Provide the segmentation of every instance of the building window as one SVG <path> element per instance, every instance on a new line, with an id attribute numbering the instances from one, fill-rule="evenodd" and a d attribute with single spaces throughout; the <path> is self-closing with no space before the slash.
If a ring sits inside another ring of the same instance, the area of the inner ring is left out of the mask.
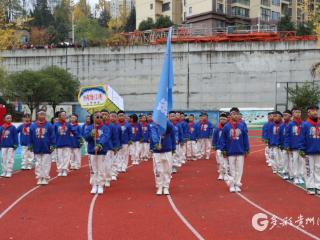
<path id="1" fill-rule="evenodd" d="M 150 4 L 150 10 L 154 9 L 153 8 L 153 4 Z"/>
<path id="2" fill-rule="evenodd" d="M 240 4 L 248 6 L 250 6 L 250 1 L 248 0 L 232 0 L 232 4 Z"/>
<path id="3" fill-rule="evenodd" d="M 270 6 L 270 0 L 261 0 L 261 5 L 268 6 Z"/>
<path id="4" fill-rule="evenodd" d="M 280 0 L 272 0 L 272 5 L 279 6 L 280 6 Z"/>
<path id="5" fill-rule="evenodd" d="M 222 13 L 224 13 L 224 5 L 220 3 L 218 3 L 217 6 L 217 12 Z"/>
<path id="6" fill-rule="evenodd" d="M 232 15 L 235 16 L 245 17 L 249 17 L 249 9 L 247 9 L 239 7 L 232 7 Z"/>
<path id="7" fill-rule="evenodd" d="M 162 12 L 169 11 L 170 9 L 170 2 L 169 2 L 162 4 Z"/>
<path id="8" fill-rule="evenodd" d="M 192 14 L 192 7 L 189 7 L 189 14 Z"/>
<path id="9" fill-rule="evenodd" d="M 270 20 L 271 10 L 269 9 L 261 8 L 261 19 L 264 21 L 268 21 Z"/>
<path id="10" fill-rule="evenodd" d="M 272 11 L 272 20 L 276 20 L 276 21 L 280 19 L 280 14 L 281 13 Z"/>

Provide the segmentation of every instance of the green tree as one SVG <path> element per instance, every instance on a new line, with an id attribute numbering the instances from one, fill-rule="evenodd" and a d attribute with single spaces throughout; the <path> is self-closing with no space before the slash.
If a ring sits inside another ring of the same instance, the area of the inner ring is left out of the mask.
<path id="1" fill-rule="evenodd" d="M 156 21 L 155 24 L 155 28 L 167 28 L 172 26 L 173 24 L 173 22 L 171 21 L 169 16 L 165 16 L 161 15 Z"/>
<path id="2" fill-rule="evenodd" d="M 286 15 L 283 17 L 281 17 L 280 21 L 278 23 L 278 31 L 293 31 L 297 30 L 295 28 L 295 24 L 291 21 L 290 16 Z"/>
<path id="3" fill-rule="evenodd" d="M 131 10 L 131 11 L 126 24 L 124 28 L 125 32 L 133 32 L 136 28 L 136 11 L 134 7 Z"/>
<path id="4" fill-rule="evenodd" d="M 307 107 L 311 105 L 317 105 L 320 101 L 320 88 L 317 84 L 308 82 L 306 83 L 305 83 L 301 86 L 296 85 L 296 87 L 290 88 L 288 88 L 289 99 L 292 104 L 301 108 L 303 112 L 303 113 L 305 117 Z"/>
<path id="5" fill-rule="evenodd" d="M 79 88 L 80 84 L 79 80 L 75 78 L 68 72 L 64 69 L 54 66 L 53 67 L 49 67 L 45 69 L 41 70 L 41 73 L 50 78 L 55 80 L 56 84 L 57 85 L 52 88 L 52 92 L 47 96 L 46 102 L 47 102 L 53 107 L 54 113 L 56 110 L 56 108 L 60 103 L 68 101 L 75 101 Z"/>
<path id="6" fill-rule="evenodd" d="M 303 36 L 312 35 L 314 31 L 314 26 L 312 22 L 308 22 L 306 23 L 300 23 L 298 26 L 297 31 L 297 35 L 299 36 Z"/>
<path id="7" fill-rule="evenodd" d="M 147 20 L 143 20 L 139 25 L 139 28 L 137 28 L 141 31 L 143 31 L 151 29 L 155 27 L 155 26 L 154 22 L 152 18 L 148 18 Z"/>
<path id="8" fill-rule="evenodd" d="M 49 95 L 56 84 L 55 80 L 48 77 L 40 72 L 30 71 L 25 70 L 21 72 L 12 74 L 7 77 L 3 83 L 1 87 L 2 94 L 4 95 L 6 99 L 17 99 L 27 104 L 31 112 L 31 113 L 40 106 L 40 104 L 46 100 L 46 96 Z"/>
<path id="9" fill-rule="evenodd" d="M 105 40 L 107 34 L 106 29 L 107 28 L 102 28 L 98 23 L 96 19 L 91 19 L 82 17 L 77 23 L 75 29 L 75 36 L 78 41 L 85 41 L 90 43 L 91 44 L 95 44 L 100 43 L 104 40 Z"/>
<path id="10" fill-rule="evenodd" d="M 47 2 L 47 0 L 37 0 L 36 3 L 36 4 L 32 12 L 31 13 L 31 17 L 33 18 L 31 22 L 31 26 L 41 28 L 46 28 L 53 24 L 54 22 L 54 18 L 51 12 L 48 7 Z"/>

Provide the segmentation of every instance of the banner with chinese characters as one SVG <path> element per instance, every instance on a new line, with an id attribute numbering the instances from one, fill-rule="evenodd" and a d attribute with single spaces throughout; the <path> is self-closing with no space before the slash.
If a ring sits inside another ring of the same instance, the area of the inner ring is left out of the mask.
<path id="1" fill-rule="evenodd" d="M 108 110 L 109 111 L 115 111 L 124 110 L 124 105 L 123 98 L 113 89 L 108 85 L 97 85 L 93 86 L 86 86 L 81 88 L 79 92 L 78 99 L 79 102 L 82 108 L 86 109 L 90 113 L 104 109 Z"/>

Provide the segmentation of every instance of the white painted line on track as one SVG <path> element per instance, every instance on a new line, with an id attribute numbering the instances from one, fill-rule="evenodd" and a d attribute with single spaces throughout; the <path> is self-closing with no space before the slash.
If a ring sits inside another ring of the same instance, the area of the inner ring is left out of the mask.
<path id="1" fill-rule="evenodd" d="M 97 194 L 95 194 L 91 201 L 88 215 L 88 219 L 87 232 L 87 239 L 89 240 L 93 240 L 93 213 L 96 200 L 97 199 L 99 195 Z M 128 169 L 134 166 L 135 165 L 129 165 L 127 169 Z"/>
<path id="2" fill-rule="evenodd" d="M 172 208 L 176 214 L 180 219 L 193 234 L 198 240 L 204 240 L 205 238 L 201 236 L 201 235 L 188 221 L 182 214 L 178 209 L 174 203 L 170 195 L 168 195 L 167 198 Z"/>
<path id="3" fill-rule="evenodd" d="M 33 192 L 41 187 L 42 186 L 37 186 L 33 188 L 23 194 L 8 207 L 2 212 L 0 214 L 0 220 L 10 211 L 19 203 L 26 197 Z M 48 181 L 50 182 L 58 178 L 58 176 L 56 176 L 52 178 Z M 84 165 L 80 168 L 83 168 L 89 165 Z M 72 169 L 71 172 L 73 171 Z"/>
<path id="4" fill-rule="evenodd" d="M 278 220 L 282 222 L 285 222 L 285 219 L 283 219 L 273 213 L 268 211 L 252 201 L 242 194 L 240 193 L 238 193 L 236 194 L 248 203 L 261 211 L 271 216 L 271 217 L 275 217 Z M 288 225 L 292 227 L 298 231 L 299 231 L 305 235 L 308 236 L 313 239 L 319 240 L 320 238 L 308 232 L 300 227 L 295 225 L 288 221 L 286 221 Z"/>

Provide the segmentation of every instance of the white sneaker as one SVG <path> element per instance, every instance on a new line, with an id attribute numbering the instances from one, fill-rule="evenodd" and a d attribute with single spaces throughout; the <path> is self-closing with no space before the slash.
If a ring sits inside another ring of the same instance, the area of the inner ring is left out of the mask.
<path id="1" fill-rule="evenodd" d="M 311 188 L 307 190 L 307 193 L 310 195 L 315 195 L 316 193 L 315 189 Z"/>
<path id="2" fill-rule="evenodd" d="M 239 186 L 235 186 L 235 191 L 237 192 L 241 192 L 241 188 Z"/>
<path id="3" fill-rule="evenodd" d="M 1 177 L 5 177 L 6 175 L 5 171 L 4 173 L 3 171 L 1 175 L 0 174 Z"/>
<path id="4" fill-rule="evenodd" d="M 8 172 L 7 172 L 5 176 L 7 178 L 11 178 L 12 177 L 12 173 Z"/>
<path id="5" fill-rule="evenodd" d="M 41 185 L 42 183 L 42 179 L 40 177 L 37 181 L 37 185 Z"/>
<path id="6" fill-rule="evenodd" d="M 163 194 L 166 195 L 170 195 L 169 190 L 169 188 L 163 188 Z"/>
<path id="7" fill-rule="evenodd" d="M 108 187 L 106 188 L 110 187 L 110 181 L 107 180 L 105 183 L 105 187 Z"/>
<path id="8" fill-rule="evenodd" d="M 116 176 L 112 176 L 111 179 L 112 181 L 116 181 L 117 179 L 117 177 Z"/>
<path id="9" fill-rule="evenodd" d="M 162 195 L 163 191 L 162 187 L 159 187 L 157 190 L 156 195 Z"/>
<path id="10" fill-rule="evenodd" d="M 232 184 L 229 189 L 230 192 L 233 193 L 236 191 L 234 186 Z"/>
<path id="11" fill-rule="evenodd" d="M 219 174 L 218 180 L 223 180 L 224 178 L 222 174 Z"/>
<path id="12" fill-rule="evenodd" d="M 60 177 L 62 176 L 62 172 L 59 172 L 57 176 Z"/>
<path id="13" fill-rule="evenodd" d="M 172 173 L 177 173 L 177 168 L 176 167 L 172 167 Z"/>
<path id="14" fill-rule="evenodd" d="M 48 180 L 46 178 L 42 178 L 42 180 L 41 184 L 44 185 L 48 185 Z"/>
<path id="15" fill-rule="evenodd" d="M 125 173 L 126 172 L 126 168 L 124 166 L 121 170 L 122 173 Z"/>
<path id="16" fill-rule="evenodd" d="M 298 179 L 299 183 L 300 184 L 304 184 L 304 180 L 301 178 Z"/>
<path id="17" fill-rule="evenodd" d="M 294 184 L 299 184 L 299 179 L 298 178 L 294 178 L 294 182 L 293 180 Z"/>
<path id="18" fill-rule="evenodd" d="M 62 175 L 64 177 L 66 177 L 68 174 L 67 170 L 63 170 Z"/>
<path id="19" fill-rule="evenodd" d="M 99 194 L 103 194 L 104 192 L 103 186 L 98 186 L 97 194 L 98 193 Z"/>
<path id="20" fill-rule="evenodd" d="M 90 193 L 92 194 L 96 194 L 98 189 L 98 187 L 99 186 L 95 185 L 94 186 L 93 185 Z"/>

